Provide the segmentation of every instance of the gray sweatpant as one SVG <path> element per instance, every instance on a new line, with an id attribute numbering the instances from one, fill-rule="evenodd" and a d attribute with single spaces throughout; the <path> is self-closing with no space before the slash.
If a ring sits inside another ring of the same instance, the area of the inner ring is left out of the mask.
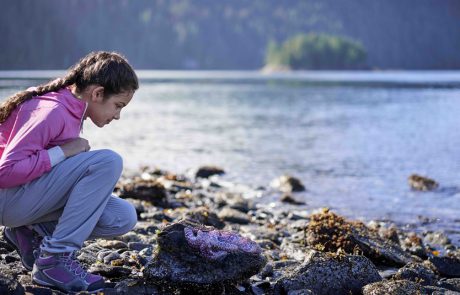
<path id="1" fill-rule="evenodd" d="M 136 225 L 137 216 L 133 205 L 122 199 L 112 195 L 113 189 L 122 172 L 122 160 L 120 156 L 111 150 L 96 150 L 78 154 L 65 160 L 53 167 L 50 172 L 24 185 L 6 189 L 0 189 L 0 224 L 10 227 L 17 227 L 27 225 L 32 225 L 34 229 L 44 237 L 41 249 L 51 253 L 69 252 L 81 248 L 84 241 L 90 238 L 119 236 L 129 231 Z"/>

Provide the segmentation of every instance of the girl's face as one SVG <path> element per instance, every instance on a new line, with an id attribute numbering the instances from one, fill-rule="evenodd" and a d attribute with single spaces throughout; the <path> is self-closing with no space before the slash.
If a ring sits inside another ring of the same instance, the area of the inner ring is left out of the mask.
<path id="1" fill-rule="evenodd" d="M 133 96 L 134 92 L 132 91 L 127 91 L 121 93 L 109 96 L 110 97 L 104 100 L 103 92 L 95 95 L 88 101 L 88 105 L 85 117 L 89 117 L 96 126 L 102 127 L 114 120 L 120 119 L 120 113 L 123 108 L 130 102 Z"/>

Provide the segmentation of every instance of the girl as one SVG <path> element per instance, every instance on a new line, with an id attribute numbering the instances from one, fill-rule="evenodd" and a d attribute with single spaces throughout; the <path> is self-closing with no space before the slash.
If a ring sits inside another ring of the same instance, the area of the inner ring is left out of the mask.
<path id="1" fill-rule="evenodd" d="M 87 273 L 76 258 L 75 251 L 81 248 L 85 240 L 101 237 L 112 237 L 126 233 L 134 227 L 137 221 L 135 209 L 130 203 L 111 194 L 122 170 L 122 158 L 111 150 L 90 150 L 89 142 L 79 136 L 84 120 L 89 117 L 96 126 L 101 127 L 120 118 L 120 112 L 131 100 L 138 87 L 138 79 L 133 69 L 121 55 L 111 52 L 93 52 L 83 58 L 63 77 L 41 86 L 17 93 L 6 100 L 0 107 L 0 224 L 5 226 L 3 236 L 18 252 L 25 268 L 32 271 L 32 278 L 35 283 L 60 289 L 64 291 L 98 291 L 104 287 L 103 277 Z"/>

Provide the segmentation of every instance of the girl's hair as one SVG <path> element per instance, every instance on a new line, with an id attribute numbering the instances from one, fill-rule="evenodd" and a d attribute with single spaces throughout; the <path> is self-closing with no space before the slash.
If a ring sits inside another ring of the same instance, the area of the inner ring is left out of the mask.
<path id="1" fill-rule="evenodd" d="M 0 123 L 3 123 L 17 106 L 35 96 L 39 96 L 49 92 L 54 92 L 71 85 L 75 84 L 78 92 L 83 91 L 88 85 L 96 84 L 104 87 L 104 97 L 106 98 L 111 95 L 120 93 L 126 91 L 133 91 L 137 90 L 139 86 L 137 77 L 134 71 L 123 56 L 114 52 L 98 51 L 100 52 L 91 52 L 70 68 L 65 76 L 36 87 L 33 91 L 22 91 L 13 95 L 0 105 Z"/>

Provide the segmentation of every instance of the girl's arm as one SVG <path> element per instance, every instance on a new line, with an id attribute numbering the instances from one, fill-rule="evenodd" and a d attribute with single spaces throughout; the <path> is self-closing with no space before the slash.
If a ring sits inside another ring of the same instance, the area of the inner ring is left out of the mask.
<path id="1" fill-rule="evenodd" d="M 57 137 L 62 131 L 64 127 L 64 120 L 61 119 L 61 112 L 57 106 L 56 108 L 33 110 L 25 110 L 21 109 L 18 113 L 16 120 L 10 134 L 7 144 L 0 160 L 0 188 L 6 188 L 13 187 L 24 184 L 39 177 L 50 170 L 52 166 L 49 152 L 46 148 L 51 140 Z"/>

